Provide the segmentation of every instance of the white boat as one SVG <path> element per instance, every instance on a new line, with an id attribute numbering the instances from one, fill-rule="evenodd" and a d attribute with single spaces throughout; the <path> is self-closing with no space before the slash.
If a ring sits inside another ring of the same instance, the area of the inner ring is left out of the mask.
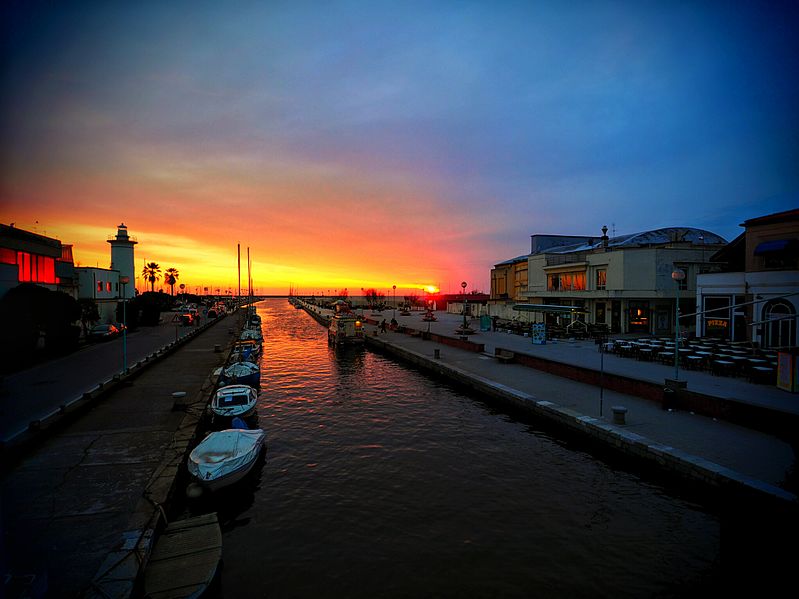
<path id="1" fill-rule="evenodd" d="M 212 491 L 234 483 L 246 476 L 258 459 L 266 439 L 266 433 L 261 429 L 229 429 L 209 434 L 190 454 L 187 465 L 190 473 L 198 483 Z"/>
<path id="2" fill-rule="evenodd" d="M 219 375 L 220 385 L 224 386 L 237 384 L 246 385 L 256 388 L 260 387 L 260 366 L 250 361 L 239 361 L 220 369 Z"/>
<path id="3" fill-rule="evenodd" d="M 257 391 L 252 387 L 248 385 L 238 384 L 224 386 L 218 389 L 211 403 L 211 409 L 214 415 L 224 417 L 235 418 L 233 417 L 245 418 L 253 414 L 255 411 L 258 395 Z"/>
<path id="4" fill-rule="evenodd" d="M 263 336 L 261 330 L 258 328 L 245 328 L 240 335 L 240 340 L 253 340 L 259 342 L 259 343 L 263 341 Z"/>

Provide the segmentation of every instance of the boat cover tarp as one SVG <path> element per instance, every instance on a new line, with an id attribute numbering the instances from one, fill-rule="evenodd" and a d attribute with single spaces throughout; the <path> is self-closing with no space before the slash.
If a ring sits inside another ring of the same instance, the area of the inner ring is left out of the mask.
<path id="1" fill-rule="evenodd" d="M 265 433 L 262 429 L 251 430 L 230 429 L 211 433 L 189 454 L 188 468 L 191 474 L 203 481 L 212 481 L 247 467 L 253 461 L 258 457 Z"/>

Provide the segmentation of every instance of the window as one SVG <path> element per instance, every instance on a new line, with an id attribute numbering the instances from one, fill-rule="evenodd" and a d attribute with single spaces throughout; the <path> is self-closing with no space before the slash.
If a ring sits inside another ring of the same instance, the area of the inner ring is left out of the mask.
<path id="1" fill-rule="evenodd" d="M 598 269 L 596 272 L 596 290 L 606 290 L 606 281 L 607 273 L 606 269 Z"/>
<path id="2" fill-rule="evenodd" d="M 585 272 L 574 272 L 570 273 L 564 273 L 548 275 L 548 282 L 547 289 L 550 291 L 581 291 L 586 289 L 586 279 Z"/>
<path id="3" fill-rule="evenodd" d="M 16 251 L 6 248 L 0 248 L 0 263 L 13 265 L 17 264 L 17 258 Z"/>
<path id="4" fill-rule="evenodd" d="M 48 283 L 53 284 L 56 282 L 55 271 L 55 262 L 54 258 L 46 256 L 35 255 L 25 252 L 17 252 L 16 258 L 16 262 L 18 266 L 18 278 L 20 282 L 27 282 Z"/>
<path id="5" fill-rule="evenodd" d="M 102 292 L 103 290 L 103 282 L 101 281 L 97 281 L 97 290 L 98 292 Z"/>
<path id="6" fill-rule="evenodd" d="M 703 298 L 704 304 L 704 336 L 728 339 L 730 335 L 730 296 L 706 296 Z"/>
<path id="7" fill-rule="evenodd" d="M 106 283 L 106 291 L 110 293 L 112 290 L 112 285 L 110 281 Z"/>

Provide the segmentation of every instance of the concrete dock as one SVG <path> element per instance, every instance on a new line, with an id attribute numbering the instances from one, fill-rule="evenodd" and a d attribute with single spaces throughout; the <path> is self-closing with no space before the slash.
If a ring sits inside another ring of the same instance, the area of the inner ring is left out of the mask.
<path id="1" fill-rule="evenodd" d="M 217 383 L 212 372 L 223 364 L 240 327 L 240 315 L 232 315 L 214 322 L 168 353 L 152 361 L 134 377 L 119 384 L 83 413 L 51 427 L 2 478 L 2 571 L 26 587 L 18 597 L 38 597 L 37 590 L 48 589 L 52 596 L 130 597 L 140 580 L 142 567 L 147 563 L 156 535 L 167 522 L 166 511 L 188 449 L 195 436 L 202 413 Z"/>

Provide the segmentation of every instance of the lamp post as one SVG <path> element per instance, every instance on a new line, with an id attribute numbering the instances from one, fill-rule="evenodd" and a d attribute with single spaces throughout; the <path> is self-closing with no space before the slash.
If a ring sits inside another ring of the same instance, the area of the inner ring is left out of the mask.
<path id="1" fill-rule="evenodd" d="M 468 282 L 464 281 L 461 284 L 463 291 L 464 300 L 463 305 L 463 322 L 462 327 L 464 331 L 468 328 L 466 317 L 466 313 L 467 303 L 465 291 Z"/>
<path id="2" fill-rule="evenodd" d="M 392 318 L 395 319 L 396 313 L 396 285 L 393 285 L 394 305 Z"/>
<path id="3" fill-rule="evenodd" d="M 679 380 L 679 319 L 680 313 L 679 300 L 680 282 L 685 279 L 686 275 L 685 272 L 678 268 L 675 268 L 671 275 L 673 280 L 677 283 L 675 313 L 675 358 L 674 362 L 675 366 L 675 381 Z"/>
<path id="4" fill-rule="evenodd" d="M 122 294 L 123 300 L 123 366 L 122 374 L 127 374 L 127 361 L 126 338 L 127 327 L 126 316 L 126 303 L 127 299 L 126 294 L 126 285 L 130 282 L 130 278 L 127 276 L 120 276 L 120 282 L 123 290 Z"/>

